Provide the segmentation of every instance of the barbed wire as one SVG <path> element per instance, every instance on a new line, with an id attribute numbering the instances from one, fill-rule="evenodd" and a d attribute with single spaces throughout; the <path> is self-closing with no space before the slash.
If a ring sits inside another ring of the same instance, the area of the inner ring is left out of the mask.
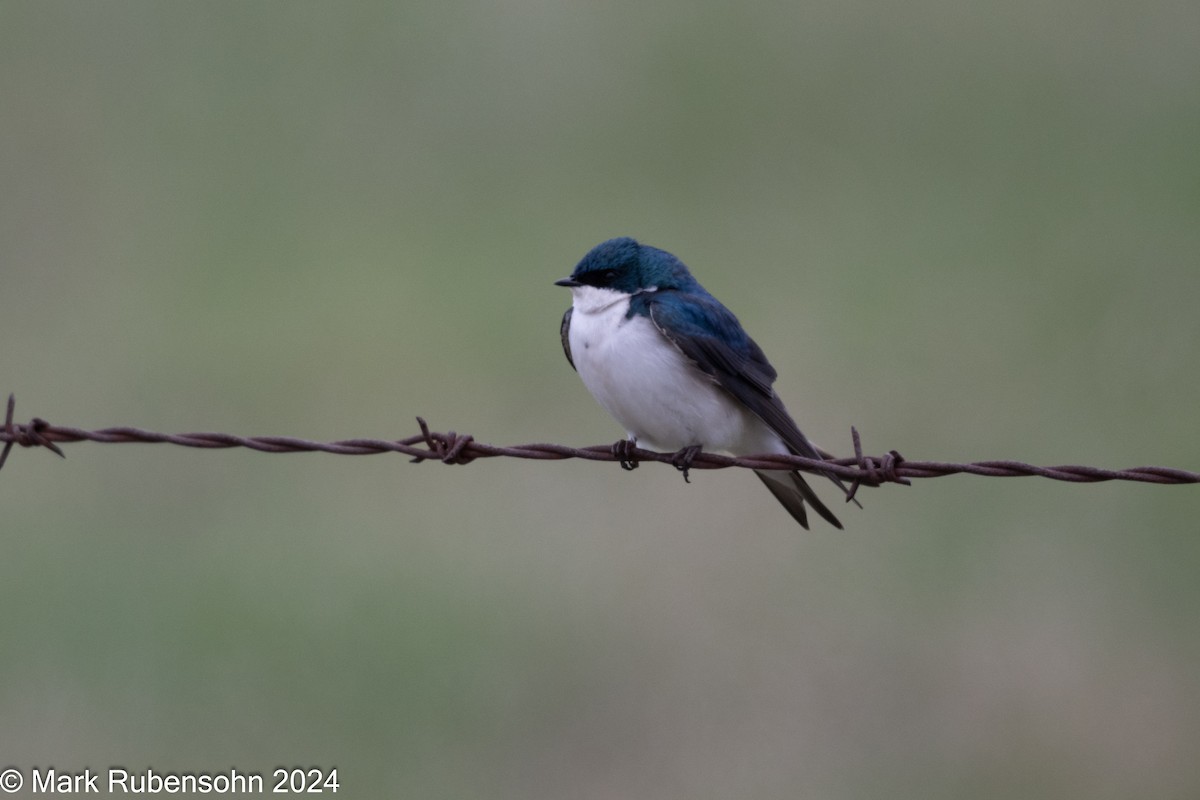
<path id="1" fill-rule="evenodd" d="M 55 425 L 36 417 L 26 424 L 14 423 L 15 398 L 10 393 L 4 426 L 0 431 L 0 465 L 2 469 L 14 444 L 24 447 L 43 447 L 65 457 L 58 444 L 88 441 L 100 443 L 162 443 L 202 449 L 245 448 L 268 453 L 322 452 L 343 455 L 366 455 L 393 452 L 410 456 L 413 463 L 435 460 L 448 464 L 467 464 L 477 459 L 501 457 L 541 460 L 579 459 L 620 463 L 630 469 L 642 461 L 669 463 L 687 474 L 687 469 L 719 469 L 733 467 L 767 470 L 793 470 L 832 475 L 851 482 L 850 500 L 860 486 L 878 486 L 884 483 L 910 484 L 910 480 L 961 474 L 995 477 L 1037 476 L 1066 482 L 1091 483 L 1116 480 L 1161 484 L 1200 484 L 1200 473 L 1165 467 L 1147 466 L 1116 470 L 1080 465 L 1038 466 L 1016 461 L 1000 460 L 959 463 L 907 460 L 894 450 L 881 457 L 864 456 L 858 431 L 851 428 L 855 456 L 823 460 L 791 455 L 762 454 L 735 457 L 700 451 L 685 467 L 679 465 L 679 454 L 657 452 L 616 445 L 599 445 L 580 448 L 545 443 L 499 446 L 478 442 L 472 435 L 431 431 L 423 418 L 417 417 L 420 433 L 400 440 L 358 439 L 321 442 L 288 437 L 264 436 L 246 437 L 223 433 L 194 433 L 164 434 L 131 427 L 113 427 L 91 431 Z"/>

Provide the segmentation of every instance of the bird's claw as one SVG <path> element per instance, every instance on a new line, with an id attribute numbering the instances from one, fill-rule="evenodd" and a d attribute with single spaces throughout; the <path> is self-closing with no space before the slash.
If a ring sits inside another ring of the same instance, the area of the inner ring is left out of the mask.
<path id="1" fill-rule="evenodd" d="M 676 469 L 682 472 L 686 483 L 690 483 L 689 475 L 689 471 L 695 458 L 702 450 L 702 445 L 693 445 L 682 449 L 675 453 L 671 462 Z"/>
<path id="2" fill-rule="evenodd" d="M 640 465 L 635 453 L 637 444 L 635 440 L 625 439 L 618 441 L 612 445 L 611 450 L 613 456 L 619 459 L 621 467 L 625 470 L 630 471 L 635 469 Z"/>

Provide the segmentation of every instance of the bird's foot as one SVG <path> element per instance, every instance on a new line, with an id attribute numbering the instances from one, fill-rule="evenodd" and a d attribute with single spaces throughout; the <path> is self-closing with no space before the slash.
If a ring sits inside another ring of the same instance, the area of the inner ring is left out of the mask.
<path id="1" fill-rule="evenodd" d="M 613 444 L 611 448 L 612 455 L 620 460 L 620 464 L 623 469 L 629 471 L 636 469 L 640 465 L 635 453 L 637 442 L 631 439 L 622 439 Z"/>
<path id="2" fill-rule="evenodd" d="M 689 471 L 695 458 L 702 450 L 702 445 L 693 445 L 682 449 L 675 453 L 671 462 L 676 469 L 682 472 L 685 482 L 690 484 Z"/>

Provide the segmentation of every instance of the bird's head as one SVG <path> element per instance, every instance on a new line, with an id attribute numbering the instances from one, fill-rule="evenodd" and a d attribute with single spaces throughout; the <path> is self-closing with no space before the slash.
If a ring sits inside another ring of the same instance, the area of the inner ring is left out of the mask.
<path id="1" fill-rule="evenodd" d="M 629 295 L 659 290 L 687 288 L 695 282 L 684 264 L 671 253 L 641 244 L 629 237 L 620 237 L 603 242 L 586 254 L 569 277 L 556 281 L 556 285 L 573 288 L 588 287 Z"/>

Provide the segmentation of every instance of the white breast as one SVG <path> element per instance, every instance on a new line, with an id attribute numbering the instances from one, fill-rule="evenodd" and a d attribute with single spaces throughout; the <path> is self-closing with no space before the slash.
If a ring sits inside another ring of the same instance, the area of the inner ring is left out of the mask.
<path id="1" fill-rule="evenodd" d="M 698 444 L 706 449 L 742 453 L 787 452 L 778 438 L 769 428 L 688 361 L 645 316 L 626 317 L 631 296 L 611 290 L 584 286 L 573 288 L 574 302 L 569 338 L 573 361 L 582 381 L 601 406 L 623 426 L 627 433 L 646 446 L 670 452 Z"/>

